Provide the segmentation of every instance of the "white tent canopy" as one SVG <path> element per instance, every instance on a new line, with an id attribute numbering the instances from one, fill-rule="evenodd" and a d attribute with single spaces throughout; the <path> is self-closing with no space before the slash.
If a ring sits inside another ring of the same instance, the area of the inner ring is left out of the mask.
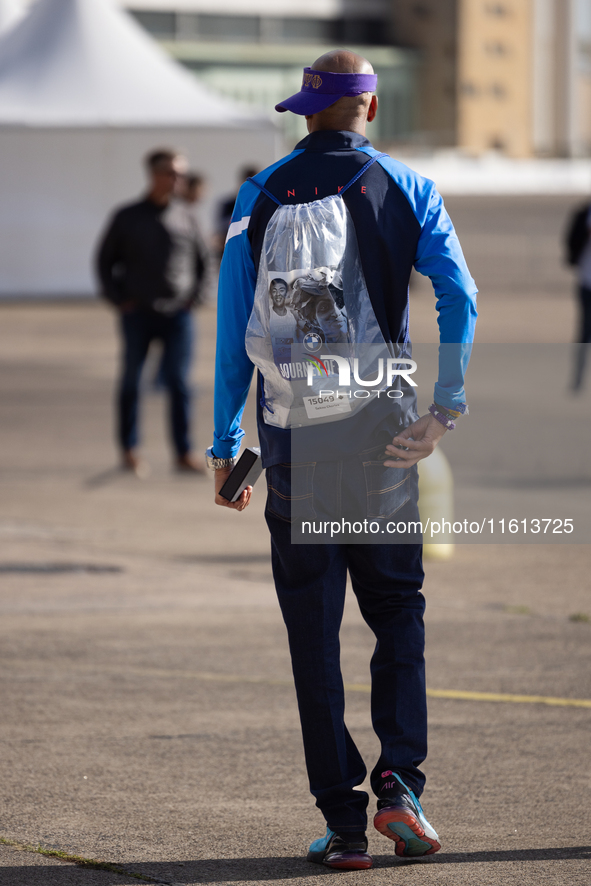
<path id="1" fill-rule="evenodd" d="M 12 27 L 24 13 L 24 9 L 22 4 L 22 0 L 0 0 L 0 34 Z"/>
<path id="2" fill-rule="evenodd" d="M 252 125 L 257 121 L 252 113 L 226 100 L 213 96 L 190 74 L 169 58 L 139 26 L 110 0 L 38 0 L 24 20 L 0 39 L 0 124 L 65 126 L 69 125 L 112 126 L 147 125 Z"/>
<path id="3" fill-rule="evenodd" d="M 167 57 L 143 30 L 112 0 L 36 0 L 27 16 L 0 38 L 0 180 L 0 294 L 91 292 L 90 256 L 99 230 L 113 205 L 134 197 L 142 186 L 141 156 L 149 149 L 163 144 L 179 145 L 209 181 L 211 198 L 234 190 L 236 169 L 244 163 L 265 165 L 274 160 L 276 133 L 269 119 L 211 93 L 187 71 Z"/>

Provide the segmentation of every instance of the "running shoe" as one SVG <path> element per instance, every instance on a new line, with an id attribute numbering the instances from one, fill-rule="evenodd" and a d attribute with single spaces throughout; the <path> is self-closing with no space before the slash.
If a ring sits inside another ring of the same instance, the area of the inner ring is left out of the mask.
<path id="1" fill-rule="evenodd" d="M 308 861 L 324 865 L 335 870 L 363 870 L 371 868 L 373 864 L 373 858 L 367 853 L 368 843 L 366 837 L 361 841 L 349 842 L 327 827 L 326 835 L 322 838 L 316 840 L 310 845 L 307 857 Z"/>
<path id="2" fill-rule="evenodd" d="M 378 810 L 374 818 L 374 825 L 381 834 L 395 841 L 395 851 L 398 856 L 407 857 L 416 857 L 433 854 L 441 848 L 437 833 L 427 820 L 418 799 L 397 774 L 389 770 L 382 773 L 383 782 L 378 799 Z"/>

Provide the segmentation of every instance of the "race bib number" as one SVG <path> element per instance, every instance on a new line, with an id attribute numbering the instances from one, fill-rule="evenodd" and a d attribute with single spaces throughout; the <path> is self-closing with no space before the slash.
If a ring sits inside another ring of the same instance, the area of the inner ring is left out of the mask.
<path id="1" fill-rule="evenodd" d="M 351 406 L 347 395 L 338 391 L 315 396 L 303 397 L 307 417 L 311 419 L 349 413 L 351 412 Z"/>

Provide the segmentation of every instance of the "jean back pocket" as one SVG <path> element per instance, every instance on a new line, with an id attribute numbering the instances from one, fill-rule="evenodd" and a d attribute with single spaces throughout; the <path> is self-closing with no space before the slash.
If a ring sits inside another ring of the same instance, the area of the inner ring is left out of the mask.
<path id="1" fill-rule="evenodd" d="M 383 461 L 373 460 L 363 461 L 367 498 L 367 518 L 388 518 L 392 516 L 410 500 L 410 470 L 406 468 L 396 468 L 384 466 Z"/>
<path id="2" fill-rule="evenodd" d="M 269 512 L 283 520 L 290 523 L 296 520 L 309 520 L 315 518 L 313 482 L 314 483 L 315 462 L 300 464 L 282 464 L 274 465 L 268 468 L 266 474 L 268 494 L 266 507 Z"/>

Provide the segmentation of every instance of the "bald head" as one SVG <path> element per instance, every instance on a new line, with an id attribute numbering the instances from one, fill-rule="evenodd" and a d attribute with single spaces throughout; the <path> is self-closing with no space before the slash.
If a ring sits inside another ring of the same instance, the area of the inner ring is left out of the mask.
<path id="1" fill-rule="evenodd" d="M 312 69 L 319 71 L 324 71 L 332 73 L 354 73 L 373 74 L 374 72 L 372 65 L 367 59 L 351 51 L 340 49 L 327 52 L 316 60 L 312 65 Z"/>
<path id="2" fill-rule="evenodd" d="M 339 130 L 359 132 L 364 135 L 367 122 L 374 119 L 377 106 L 377 97 L 368 92 L 355 96 L 345 96 L 339 99 L 326 109 L 316 114 L 306 117 L 309 132 L 321 130 Z M 311 66 L 313 70 L 334 73 L 347 73 L 373 74 L 374 70 L 370 62 L 363 57 L 351 51 L 343 49 L 338 49 L 327 52 L 317 59 Z"/>

